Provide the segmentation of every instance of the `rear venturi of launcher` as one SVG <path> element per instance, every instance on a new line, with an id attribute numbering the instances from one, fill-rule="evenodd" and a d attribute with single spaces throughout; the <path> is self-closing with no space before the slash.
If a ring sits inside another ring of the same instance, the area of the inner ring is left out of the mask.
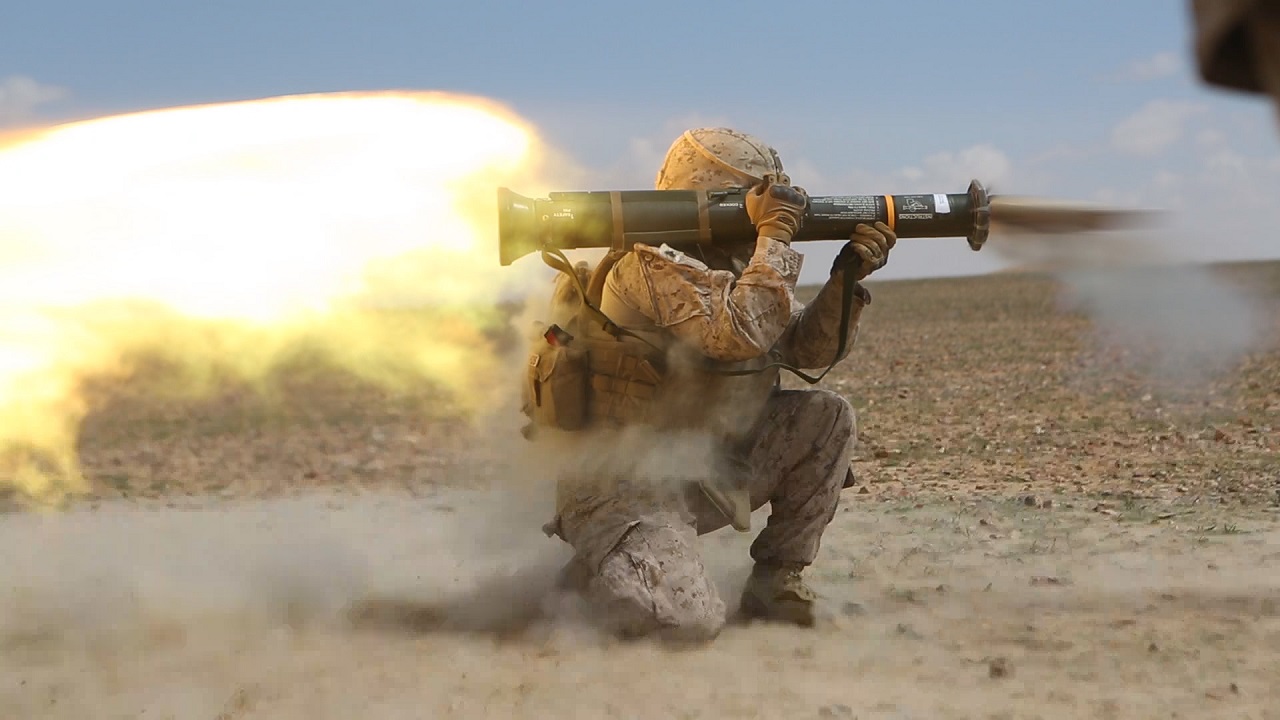
<path id="1" fill-rule="evenodd" d="M 504 267 L 526 255 L 548 249 L 600 248 L 627 249 L 636 244 L 733 244 L 755 240 L 756 232 L 746 213 L 744 201 L 748 188 L 724 190 L 644 190 L 551 192 L 548 198 L 528 198 L 503 187 L 498 189 L 499 259 Z M 1058 234 L 1115 227 L 1132 222 L 1137 212 L 1033 198 L 993 196 L 975 179 L 965 193 L 941 194 L 812 196 L 794 242 L 848 240 L 858 224 L 880 221 L 892 227 L 899 238 L 964 237 L 973 251 L 981 250 L 994 223 L 1033 232 Z"/>

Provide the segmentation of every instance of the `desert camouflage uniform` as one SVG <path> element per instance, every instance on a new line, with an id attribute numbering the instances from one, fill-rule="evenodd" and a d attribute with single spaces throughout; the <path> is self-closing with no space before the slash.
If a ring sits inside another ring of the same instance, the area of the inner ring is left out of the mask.
<path id="1" fill-rule="evenodd" d="M 711 482 L 735 486 L 748 495 L 751 511 L 771 502 L 769 521 L 750 547 L 755 562 L 806 566 L 815 559 L 823 531 L 835 513 L 841 489 L 851 482 L 850 460 L 856 434 L 854 411 L 841 396 L 822 390 L 780 391 L 778 368 L 736 377 L 708 374 L 694 360 L 709 357 L 725 369 L 758 368 L 779 361 L 802 368 L 827 367 L 837 351 L 842 279 L 837 275 L 806 308 L 793 296 L 802 257 L 785 243 L 761 237 L 748 264 L 723 254 L 704 261 L 667 247 L 638 246 L 618 262 L 607 277 L 600 307 L 614 322 L 668 349 L 670 374 L 657 404 L 664 414 L 634 442 L 588 440 L 598 459 L 595 469 L 561 481 L 554 530 L 573 547 L 588 576 L 587 591 L 622 633 L 648 634 L 657 630 L 678 638 L 704 639 L 715 635 L 725 622 L 726 610 L 695 549 L 694 536 L 726 526 L 730 519 L 703 495 L 690 489 L 699 477 L 680 477 L 680 466 L 695 476 L 710 468 Z M 706 439 L 706 456 L 683 462 L 667 457 L 676 447 L 687 447 L 691 437 Z M 861 309 L 871 298 L 859 284 L 844 355 L 853 341 Z"/>

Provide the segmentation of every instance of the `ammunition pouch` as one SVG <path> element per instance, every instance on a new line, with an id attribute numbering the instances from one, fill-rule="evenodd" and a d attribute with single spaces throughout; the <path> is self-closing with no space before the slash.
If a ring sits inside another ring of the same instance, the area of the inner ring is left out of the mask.
<path id="1" fill-rule="evenodd" d="M 644 421 L 652 416 L 653 402 L 663 378 L 659 362 L 651 351 L 620 339 L 608 338 L 574 337 L 553 324 L 530 352 L 523 385 L 523 410 L 534 426 L 574 431 L 601 426 L 620 426 Z"/>
<path id="2" fill-rule="evenodd" d="M 534 425 L 572 431 L 583 429 L 587 425 L 589 379 L 586 353 L 582 349 L 552 344 L 544 339 L 530 354 L 523 385 L 522 401 L 524 411 Z"/>
<path id="3" fill-rule="evenodd" d="M 589 274 L 572 266 L 560 251 L 550 250 L 543 253 L 545 262 L 565 275 L 564 294 L 577 302 L 577 310 L 564 320 L 567 329 L 555 324 L 549 325 L 531 349 L 523 383 L 523 410 L 532 422 L 525 435 L 540 427 L 571 431 L 603 426 L 620 426 L 643 421 L 652 417 L 653 402 L 663 379 L 661 349 L 639 336 L 617 327 L 598 308 L 605 277 L 626 251 L 611 251 Z"/>
<path id="4" fill-rule="evenodd" d="M 638 353 L 639 349 L 625 342 L 610 340 L 598 340 L 588 343 L 588 362 L 590 373 L 590 417 L 594 421 L 616 426 L 646 421 L 653 417 L 653 404 L 663 378 L 657 358 Z"/>

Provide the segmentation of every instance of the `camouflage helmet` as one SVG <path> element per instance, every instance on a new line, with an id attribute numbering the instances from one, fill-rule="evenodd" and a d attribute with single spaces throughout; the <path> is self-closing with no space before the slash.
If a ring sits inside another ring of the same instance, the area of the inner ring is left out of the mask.
<path id="1" fill-rule="evenodd" d="M 753 185 L 767 174 L 783 175 L 783 167 L 777 151 L 754 136 L 724 127 L 689 129 L 672 143 L 656 178 L 655 188 L 660 190 L 673 189 L 715 189 Z"/>

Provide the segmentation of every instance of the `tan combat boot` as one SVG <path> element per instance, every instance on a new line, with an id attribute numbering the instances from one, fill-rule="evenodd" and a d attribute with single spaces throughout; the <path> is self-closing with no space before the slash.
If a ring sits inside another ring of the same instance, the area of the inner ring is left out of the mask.
<path id="1" fill-rule="evenodd" d="M 769 565 L 757 563 L 754 568 L 741 596 L 741 611 L 745 617 L 773 620 L 808 627 L 814 625 L 814 606 L 818 596 L 804 583 L 802 576 L 803 565 L 793 564 Z"/>

